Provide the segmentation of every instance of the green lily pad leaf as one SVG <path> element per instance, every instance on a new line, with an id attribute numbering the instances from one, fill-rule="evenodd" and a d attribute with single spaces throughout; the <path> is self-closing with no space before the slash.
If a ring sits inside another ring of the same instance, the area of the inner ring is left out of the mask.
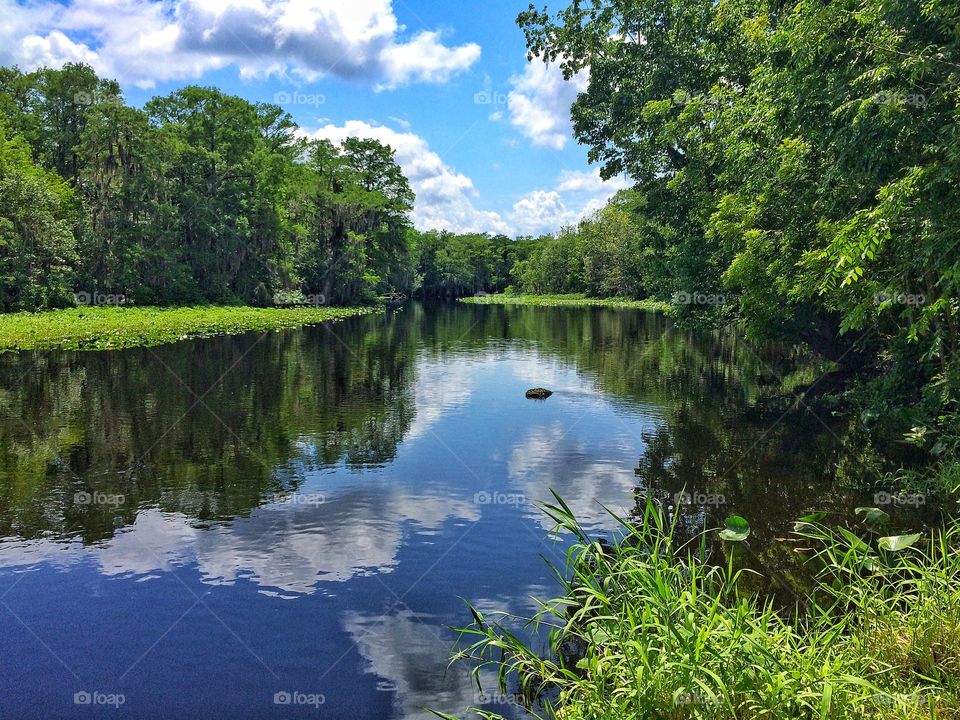
<path id="1" fill-rule="evenodd" d="M 741 542 L 747 539 L 751 531 L 748 521 L 743 517 L 736 515 L 729 515 L 725 521 L 725 528 L 719 531 L 719 536 L 724 540 L 735 542 Z"/>
<path id="2" fill-rule="evenodd" d="M 891 552 L 899 552 L 912 546 L 918 542 L 922 536 L 919 532 L 914 534 L 881 537 L 878 542 L 880 547 Z"/>
<path id="3" fill-rule="evenodd" d="M 885 524 L 889 519 L 889 514 L 881 509 L 874 507 L 859 507 L 854 510 L 857 515 L 864 514 L 864 522 L 873 525 Z"/>

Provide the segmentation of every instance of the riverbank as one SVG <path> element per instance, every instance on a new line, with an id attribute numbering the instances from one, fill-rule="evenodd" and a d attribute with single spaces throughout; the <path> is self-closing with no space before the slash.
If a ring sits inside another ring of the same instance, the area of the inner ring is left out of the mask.
<path id="1" fill-rule="evenodd" d="M 726 547 L 712 563 L 704 551 L 718 544 L 713 530 L 687 544 L 676 542 L 669 517 L 650 502 L 638 523 L 624 522 L 625 537 L 613 544 L 600 545 L 582 529 L 563 502 L 546 508 L 553 521 L 580 541 L 569 555 L 568 580 L 561 599 L 543 601 L 538 620 L 555 628 L 548 657 L 519 641 L 515 626 L 528 620 L 496 612 L 487 617 L 474 609 L 474 625 L 462 631 L 477 642 L 453 656 L 500 670 L 499 677 L 526 680 L 527 698 L 543 690 L 557 696 L 557 717 L 566 720 L 612 720 L 628 717 L 729 720 L 774 716 L 788 720 L 880 720 L 960 717 L 960 524 L 953 520 L 929 534 L 886 535 L 880 510 L 873 511 L 874 529 L 855 533 L 826 526 L 820 513 L 799 519 L 783 548 L 804 556 L 813 572 L 812 586 L 789 580 L 797 605 L 780 609 L 744 587 L 735 546 L 749 538 L 750 529 L 745 520 L 733 515 L 719 533 Z"/>
<path id="2" fill-rule="evenodd" d="M 160 345 L 191 338 L 291 328 L 380 311 L 376 306 L 300 308 L 265 308 L 222 306 L 179 307 L 175 308 L 103 306 L 99 307 L 83 307 L 36 313 L 13 313 L 0 315 L 0 351 L 44 349 L 98 350 Z"/>
<path id="3" fill-rule="evenodd" d="M 634 300 L 623 298 L 592 298 L 579 294 L 551 295 L 511 295 L 502 293 L 482 296 L 461 298 L 461 302 L 473 304 L 522 305 L 548 307 L 604 307 L 673 313 L 673 307 L 670 303 L 654 300 Z"/>

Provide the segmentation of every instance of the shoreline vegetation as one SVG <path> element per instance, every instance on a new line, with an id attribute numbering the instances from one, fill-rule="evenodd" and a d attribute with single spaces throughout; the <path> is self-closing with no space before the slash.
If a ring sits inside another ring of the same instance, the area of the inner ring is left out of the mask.
<path id="1" fill-rule="evenodd" d="M 651 299 L 635 300 L 619 297 L 602 298 L 588 297 L 582 294 L 527 294 L 515 295 L 504 293 L 460 298 L 461 302 L 472 304 L 511 305 L 522 305 L 542 307 L 602 307 L 660 312 L 667 314 L 674 314 L 674 308 L 670 303 Z"/>
<path id="2" fill-rule="evenodd" d="M 382 306 L 361 305 L 348 307 L 317 307 L 261 308 L 244 306 L 142 307 L 107 306 L 74 308 L 33 313 L 27 312 L 0 314 L 0 352 L 27 350 L 63 349 L 70 350 L 105 350 L 155 346 L 187 339 L 293 328 L 382 311 Z"/>
<path id="3" fill-rule="evenodd" d="M 619 720 L 623 718 L 679 718 L 722 720 L 769 717 L 832 720 L 908 720 L 960 718 L 960 525 L 954 520 L 930 534 L 889 535 L 882 510 L 867 515 L 874 522 L 853 531 L 824 525 L 824 512 L 798 518 L 790 537 L 785 539 L 803 559 L 812 579 L 806 583 L 788 581 L 797 602 L 781 608 L 756 592 L 739 563 L 750 528 L 743 518 L 731 516 L 722 530 L 706 530 L 686 543 L 679 538 L 677 514 L 672 518 L 651 500 L 635 521 L 624 521 L 621 537 L 612 544 L 589 537 L 560 498 L 545 510 L 561 530 L 576 538 L 564 567 L 553 568 L 564 583 L 561 598 L 539 601 L 540 611 L 531 618 L 497 612 L 485 614 L 471 606 L 473 625 L 460 629 L 462 644 L 451 660 L 472 662 L 477 682 L 484 667 L 496 669 L 501 691 L 525 705 L 550 698 L 544 716 L 564 720 Z M 522 625 L 550 629 L 549 653 L 523 643 L 517 630 Z M 498 713 L 483 713 L 490 720 L 504 720 Z"/>

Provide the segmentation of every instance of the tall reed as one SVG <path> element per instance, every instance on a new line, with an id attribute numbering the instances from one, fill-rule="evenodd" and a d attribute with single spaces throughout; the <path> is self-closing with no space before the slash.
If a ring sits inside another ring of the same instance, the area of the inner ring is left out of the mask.
<path id="1" fill-rule="evenodd" d="M 503 613 L 483 614 L 471 607 L 474 624 L 461 630 L 462 643 L 453 660 L 471 659 L 478 683 L 482 670 L 496 669 L 501 691 L 519 690 L 535 716 L 568 720 L 623 720 L 627 718 L 739 720 L 758 718 L 881 719 L 960 718 L 960 526 L 954 522 L 928 536 L 863 537 L 845 529 L 831 529 L 814 516 L 797 523 L 794 532 L 812 546 L 808 561 L 815 564 L 815 583 L 793 607 L 775 607 L 771 600 L 745 589 L 735 552 L 725 552 L 722 562 L 711 562 L 707 533 L 686 544 L 675 541 L 675 522 L 653 502 L 647 502 L 641 518 L 626 523 L 613 544 L 590 539 L 562 499 L 544 508 L 560 529 L 575 536 L 564 568 L 553 568 L 563 585 L 562 597 L 541 602 L 535 616 L 523 619 Z M 548 650 L 542 653 L 521 638 L 517 622 L 536 632 L 548 631 Z M 502 716 L 488 709 L 479 713 L 488 719 Z"/>

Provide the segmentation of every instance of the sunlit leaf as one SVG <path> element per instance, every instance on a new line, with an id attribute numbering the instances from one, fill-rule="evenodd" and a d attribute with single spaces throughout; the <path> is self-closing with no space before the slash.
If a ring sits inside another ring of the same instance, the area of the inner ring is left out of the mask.
<path id="1" fill-rule="evenodd" d="M 881 537 L 878 542 L 880 547 L 890 552 L 899 552 L 912 546 L 918 542 L 922 536 L 920 533 L 902 535 Z"/>

